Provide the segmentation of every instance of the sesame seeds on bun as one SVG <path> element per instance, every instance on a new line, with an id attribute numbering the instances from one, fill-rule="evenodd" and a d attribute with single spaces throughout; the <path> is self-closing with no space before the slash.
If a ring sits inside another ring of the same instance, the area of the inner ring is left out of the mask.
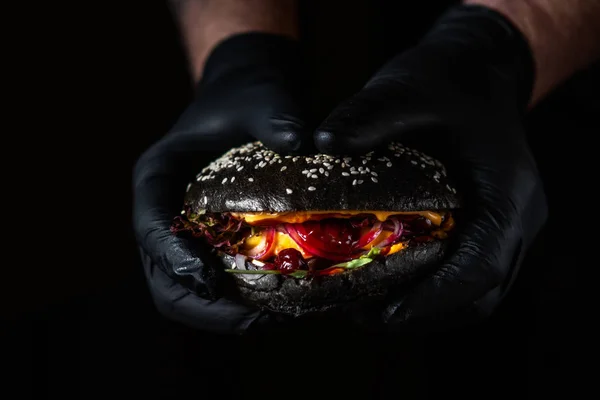
<path id="1" fill-rule="evenodd" d="M 265 212 L 276 213 L 298 211 L 339 210 L 369 210 L 410 211 L 451 209 L 459 207 L 456 189 L 447 177 L 447 173 L 442 163 L 416 150 L 405 147 L 398 143 L 391 143 L 386 148 L 373 151 L 361 156 L 339 157 L 323 154 L 308 156 L 281 156 L 266 148 L 259 142 L 253 142 L 230 150 L 203 169 L 196 177 L 196 181 L 188 185 L 185 203 L 193 209 L 211 212 Z"/>

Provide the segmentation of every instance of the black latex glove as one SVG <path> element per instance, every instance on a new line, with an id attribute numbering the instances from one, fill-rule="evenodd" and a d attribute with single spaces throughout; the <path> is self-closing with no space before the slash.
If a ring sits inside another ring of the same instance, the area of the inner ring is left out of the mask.
<path id="1" fill-rule="evenodd" d="M 428 325 L 434 328 L 455 324 L 467 318 L 489 315 L 507 291 L 526 250 L 544 223 L 547 215 L 546 203 L 540 179 L 523 130 L 522 117 L 530 96 L 533 74 L 532 55 L 523 37 L 504 17 L 488 9 L 474 6 L 460 6 L 447 12 L 418 45 L 390 60 L 358 93 L 335 109 L 315 133 L 315 142 L 320 151 L 332 153 L 362 153 L 390 141 L 399 141 L 428 153 L 444 162 L 464 197 L 464 214 L 460 218 L 456 239 L 445 262 L 431 277 L 421 282 L 405 296 L 392 300 L 382 317 L 389 327 L 410 327 Z"/>
<path id="2" fill-rule="evenodd" d="M 170 132 L 141 156 L 134 169 L 134 228 L 151 294 L 160 313 L 169 318 L 200 329 L 223 333 L 239 333 L 245 331 L 261 314 L 256 310 L 247 308 L 227 299 L 223 290 L 223 272 L 214 267 L 208 251 L 172 234 L 169 229 L 174 217 L 181 211 L 186 187 L 206 165 L 231 147 L 253 140 L 260 140 L 274 150 L 285 153 L 302 150 L 303 143 L 313 144 L 312 136 L 307 142 L 303 141 L 303 124 L 300 109 L 303 99 L 299 89 L 302 85 L 301 58 L 297 42 L 283 37 L 255 33 L 237 36 L 226 40 L 213 51 L 207 62 L 195 101 L 186 110 Z"/>

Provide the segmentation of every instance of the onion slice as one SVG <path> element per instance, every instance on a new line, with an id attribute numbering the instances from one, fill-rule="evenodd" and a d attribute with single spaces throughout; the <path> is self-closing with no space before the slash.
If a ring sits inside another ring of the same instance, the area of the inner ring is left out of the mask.
<path id="1" fill-rule="evenodd" d="M 377 247 L 382 248 L 383 248 L 392 244 L 401 237 L 401 236 L 403 232 L 403 224 L 400 222 L 395 218 L 391 219 L 391 220 L 394 225 L 394 229 L 392 233 L 378 244 Z"/>
<path id="2" fill-rule="evenodd" d="M 375 240 L 376 240 L 383 230 L 383 224 L 379 221 L 374 224 L 372 228 L 366 233 L 359 238 L 354 247 L 355 249 L 359 249 L 363 248 L 368 245 Z"/>
<path id="3" fill-rule="evenodd" d="M 246 252 L 247 256 L 259 260 L 268 254 L 272 248 L 276 240 L 274 240 L 276 231 L 274 227 L 267 227 L 261 234 L 262 238 L 260 243 Z"/>
<path id="4" fill-rule="evenodd" d="M 247 269 L 245 264 L 247 257 L 244 255 L 239 253 L 235 255 L 235 264 L 237 269 Z"/>

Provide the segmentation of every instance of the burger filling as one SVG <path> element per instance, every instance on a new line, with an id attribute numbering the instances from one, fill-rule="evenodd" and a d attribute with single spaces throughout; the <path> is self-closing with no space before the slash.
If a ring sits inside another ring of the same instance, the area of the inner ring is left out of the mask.
<path id="1" fill-rule="evenodd" d="M 447 233 L 453 228 L 454 222 L 450 212 L 434 212 L 430 211 L 402 213 L 394 212 L 350 212 L 346 211 L 322 212 L 294 212 L 277 214 L 259 213 L 195 213 L 188 209 L 176 218 L 172 226 L 172 232 L 204 239 L 211 246 L 234 257 L 235 263 L 227 271 L 233 273 L 273 273 L 302 277 L 334 274 L 366 265 L 374 259 L 401 251 L 407 247 L 447 237 Z M 257 268 L 251 271 L 245 267 L 248 259 Z"/>

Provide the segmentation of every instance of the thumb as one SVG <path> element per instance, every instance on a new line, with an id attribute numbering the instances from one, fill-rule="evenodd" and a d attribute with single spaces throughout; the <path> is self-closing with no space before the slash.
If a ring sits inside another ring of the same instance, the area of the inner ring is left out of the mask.
<path id="1" fill-rule="evenodd" d="M 365 88 L 338 106 L 333 111 L 314 132 L 314 143 L 319 151 L 330 154 L 351 154 L 364 153 L 395 140 L 400 140 L 406 132 L 436 123 L 437 119 L 425 108 L 420 106 L 414 95 L 391 85 L 378 85 Z"/>

